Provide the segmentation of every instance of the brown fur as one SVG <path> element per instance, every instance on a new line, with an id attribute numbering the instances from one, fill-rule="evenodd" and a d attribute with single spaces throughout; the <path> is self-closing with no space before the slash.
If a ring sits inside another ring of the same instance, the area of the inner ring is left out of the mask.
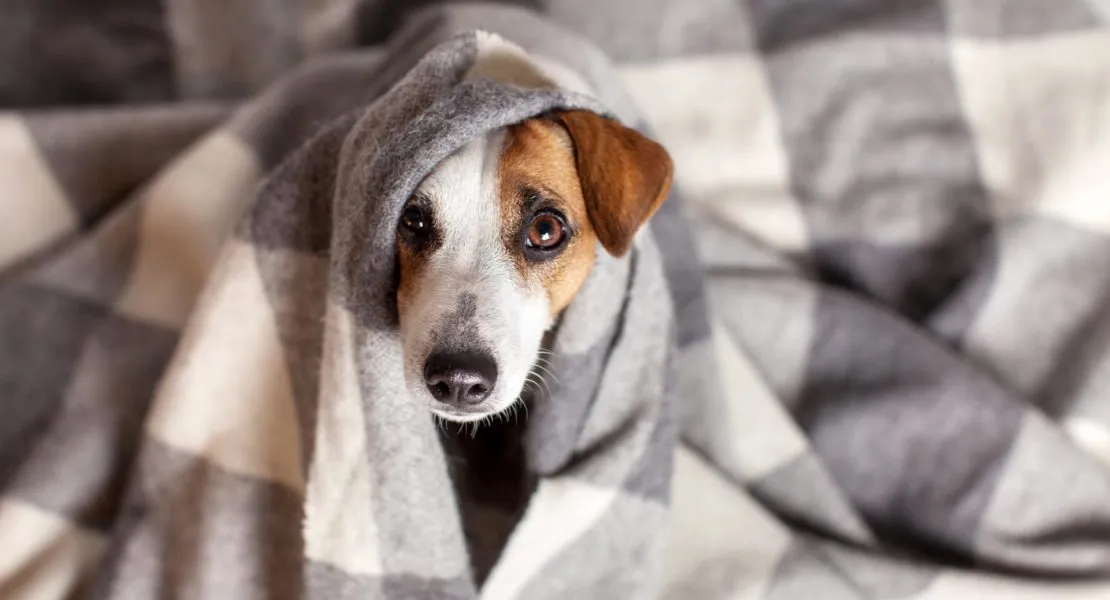
<path id="1" fill-rule="evenodd" d="M 545 288 L 553 316 L 561 312 L 569 303 L 587 277 L 595 262 L 597 240 L 583 197 L 570 140 L 562 129 L 553 123 L 536 118 L 509 127 L 499 169 L 502 229 L 506 245 L 517 264 L 518 271 L 527 285 Z M 565 216 L 569 225 L 575 232 L 564 251 L 552 260 L 540 263 L 529 263 L 518 248 L 522 228 L 526 226 L 525 220 L 532 215 L 522 214 L 525 189 L 539 190 Z"/>
<path id="2" fill-rule="evenodd" d="M 404 315 L 411 306 L 417 293 L 416 284 L 427 260 L 432 252 L 428 251 L 420 252 L 401 242 L 399 235 L 396 243 L 398 270 L 397 293 L 397 307 L 400 315 Z"/>
<path id="3" fill-rule="evenodd" d="M 608 252 L 615 256 L 623 256 L 630 247 L 636 231 L 647 221 L 668 195 L 672 179 L 673 167 L 671 158 L 663 147 L 636 131 L 591 112 L 578 110 L 556 113 L 554 117 L 567 131 L 573 141 L 577 172 L 585 205 L 597 237 Z"/>

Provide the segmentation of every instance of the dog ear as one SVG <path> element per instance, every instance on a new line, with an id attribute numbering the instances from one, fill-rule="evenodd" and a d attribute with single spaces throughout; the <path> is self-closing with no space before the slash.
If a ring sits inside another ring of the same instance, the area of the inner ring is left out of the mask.
<path id="1" fill-rule="evenodd" d="M 566 129 L 572 141 L 577 171 L 588 215 L 600 242 L 611 255 L 619 257 L 627 253 L 638 230 L 654 213 L 668 195 L 672 179 L 673 165 L 670 156 L 662 146 L 636 131 L 590 111 L 573 110 L 555 113 L 552 118 Z"/>

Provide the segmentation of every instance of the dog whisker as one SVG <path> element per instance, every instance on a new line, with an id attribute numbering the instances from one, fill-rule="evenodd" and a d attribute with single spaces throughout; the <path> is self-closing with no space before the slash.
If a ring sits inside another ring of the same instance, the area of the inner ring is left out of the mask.
<path id="1" fill-rule="evenodd" d="M 540 355 L 535 362 L 534 367 L 543 371 L 550 375 L 558 382 L 557 378 L 554 373 L 555 368 L 551 361 Z"/>
<path id="2" fill-rule="evenodd" d="M 552 393 L 550 387 L 541 374 L 534 372 L 529 374 L 527 382 L 533 385 L 536 394 L 542 394 L 547 397 L 551 397 Z"/>
<path id="3" fill-rule="evenodd" d="M 557 376 L 553 372 L 547 368 L 538 364 L 534 366 L 542 373 L 550 377 L 557 385 L 559 382 Z"/>
<path id="4" fill-rule="evenodd" d="M 520 398 L 509 406 L 504 412 L 507 412 L 506 419 L 511 417 L 513 424 L 518 424 L 520 416 L 520 407 L 523 406 L 526 414 L 527 414 L 527 403 L 524 399 Z"/>
<path id="5" fill-rule="evenodd" d="M 537 364 L 532 372 L 545 389 L 548 396 L 552 395 L 551 384 L 549 379 L 554 381 L 557 386 L 559 380 L 551 370 L 539 364 Z"/>

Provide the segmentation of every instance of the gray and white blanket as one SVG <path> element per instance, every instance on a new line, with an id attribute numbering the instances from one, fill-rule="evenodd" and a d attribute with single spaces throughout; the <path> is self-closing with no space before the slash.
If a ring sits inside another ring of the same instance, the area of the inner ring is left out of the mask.
<path id="1" fill-rule="evenodd" d="M 0 238 L 0 598 L 437 598 L 1110 599 L 1110 6 L 1103 0 L 740 1 L 736 0 L 536 0 L 521 6 L 363 0 L 111 0 L 0 3 Z M 676 158 L 677 188 L 627 259 L 603 258 L 551 339 L 551 375 L 529 400 L 521 460 L 539 481 L 503 548 L 488 551 L 467 515 L 482 495 L 482 480 L 460 487 L 445 433 L 403 393 L 391 308 L 393 226 L 400 203 L 438 160 L 483 131 L 564 106 L 597 110 L 654 133 Z"/>

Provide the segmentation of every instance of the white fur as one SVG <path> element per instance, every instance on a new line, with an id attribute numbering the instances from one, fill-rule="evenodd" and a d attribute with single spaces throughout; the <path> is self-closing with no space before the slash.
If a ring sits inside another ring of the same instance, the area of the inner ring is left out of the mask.
<path id="1" fill-rule="evenodd" d="M 430 199 L 442 242 L 431 256 L 414 287 L 414 303 L 401 314 L 401 331 L 404 354 L 406 384 L 414 397 L 423 399 L 433 412 L 446 419 L 459 422 L 476 421 L 505 410 L 517 400 L 536 359 L 543 334 L 551 324 L 549 304 L 544 288 L 531 289 L 520 275 L 502 240 L 498 171 L 505 133 L 495 132 L 464 147 L 437 166 L 421 185 L 418 192 Z M 427 390 L 423 377 L 424 362 L 434 349 L 436 331 L 459 305 L 459 298 L 465 292 L 477 297 L 478 341 L 493 355 L 498 367 L 498 377 L 490 397 L 482 404 L 480 413 L 461 415 L 449 413 Z"/>

